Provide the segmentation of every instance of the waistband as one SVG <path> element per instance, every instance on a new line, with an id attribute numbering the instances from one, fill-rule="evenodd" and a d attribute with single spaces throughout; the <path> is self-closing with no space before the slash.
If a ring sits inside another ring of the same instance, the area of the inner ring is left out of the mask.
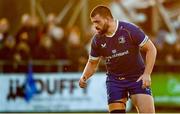
<path id="1" fill-rule="evenodd" d="M 118 80 L 135 80 L 139 78 L 143 73 L 131 74 L 123 74 L 125 75 L 121 74 L 119 75 L 110 73 L 106 73 L 106 75 L 110 78 Z"/>

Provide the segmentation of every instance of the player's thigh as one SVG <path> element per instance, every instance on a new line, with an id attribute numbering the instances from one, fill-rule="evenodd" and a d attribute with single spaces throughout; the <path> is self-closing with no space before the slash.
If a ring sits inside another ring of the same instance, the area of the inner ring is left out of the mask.
<path id="1" fill-rule="evenodd" d="M 135 95 L 131 95 L 131 99 L 133 103 L 137 109 L 140 113 L 155 113 L 154 102 L 153 97 L 151 95 L 143 94 L 133 94 Z"/>
<path id="2" fill-rule="evenodd" d="M 116 100 L 114 101 L 109 104 L 108 103 L 109 111 L 110 112 L 116 110 L 125 110 L 126 108 L 126 106 L 127 98 L 121 98 L 123 99 Z"/>

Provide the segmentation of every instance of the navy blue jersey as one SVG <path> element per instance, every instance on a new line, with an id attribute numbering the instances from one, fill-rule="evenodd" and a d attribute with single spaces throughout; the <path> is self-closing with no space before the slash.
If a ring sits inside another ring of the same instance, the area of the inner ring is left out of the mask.
<path id="1" fill-rule="evenodd" d="M 140 47 L 142 47 L 148 40 L 148 38 L 141 29 L 131 23 L 119 21 L 121 22 L 117 22 L 116 32 L 111 36 L 100 35 L 96 34 L 92 40 L 91 45 L 90 59 L 97 59 L 100 57 L 101 57 L 105 58 L 107 71 L 108 74 L 111 74 L 119 76 L 126 76 L 126 77 L 135 75 L 143 72 L 145 67 L 144 62 L 141 55 L 140 51 Z"/>

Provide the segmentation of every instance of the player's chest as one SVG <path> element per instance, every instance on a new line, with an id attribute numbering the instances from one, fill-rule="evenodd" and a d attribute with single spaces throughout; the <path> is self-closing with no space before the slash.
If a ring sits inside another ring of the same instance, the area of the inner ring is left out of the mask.
<path id="1" fill-rule="evenodd" d="M 133 49 L 133 45 L 131 40 L 129 36 L 125 34 L 120 34 L 115 37 L 109 38 L 105 38 L 102 40 L 101 41 L 99 44 L 100 54 L 101 52 L 102 56 L 106 57 L 109 56 L 119 53 L 129 51 L 132 49 Z"/>

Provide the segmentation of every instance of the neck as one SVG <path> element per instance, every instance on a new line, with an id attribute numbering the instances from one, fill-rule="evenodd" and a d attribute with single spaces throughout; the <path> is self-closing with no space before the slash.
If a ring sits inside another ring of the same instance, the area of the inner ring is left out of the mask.
<path id="1" fill-rule="evenodd" d="M 116 20 L 113 20 L 109 22 L 109 26 L 108 30 L 105 35 L 108 36 L 112 36 L 116 31 L 117 25 Z"/>

